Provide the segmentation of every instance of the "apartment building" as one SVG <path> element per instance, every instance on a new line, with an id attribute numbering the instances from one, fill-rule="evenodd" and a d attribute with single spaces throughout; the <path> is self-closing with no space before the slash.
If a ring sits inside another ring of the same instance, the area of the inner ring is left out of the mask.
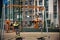
<path id="1" fill-rule="evenodd" d="M 60 26 L 60 0 L 58 0 L 58 10 L 59 16 L 58 14 L 59 18 L 59 28 Z"/>
<path id="2" fill-rule="evenodd" d="M 45 12 L 47 16 L 46 17 L 46 18 L 48 22 L 47 24 L 50 25 L 50 24 L 54 24 L 56 28 L 58 24 L 59 26 L 58 17 L 58 1 L 56 0 L 7 0 L 7 3 L 3 5 L 5 5 L 6 6 L 2 8 L 5 8 L 5 19 L 10 19 L 12 21 L 17 21 L 15 20 L 19 21 L 23 20 L 21 21 L 27 21 L 27 24 L 31 24 L 32 26 L 32 23 L 28 21 L 32 21 L 33 19 L 34 17 L 35 19 L 36 15 L 39 15 L 40 19 L 42 19 L 44 22 L 45 18 Z M 43 11 L 38 8 L 32 8 L 32 6 L 38 6 L 38 7 L 42 6 L 46 9 L 44 10 Z M 29 7 L 30 5 L 30 9 Z M 13 7 L 13 5 L 14 5 L 14 6 Z"/>

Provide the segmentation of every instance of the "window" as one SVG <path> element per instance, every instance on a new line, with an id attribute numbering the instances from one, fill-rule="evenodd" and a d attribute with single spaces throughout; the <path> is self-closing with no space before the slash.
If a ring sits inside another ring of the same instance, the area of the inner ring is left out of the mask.
<path id="1" fill-rule="evenodd" d="M 13 13 L 10 14 L 11 19 L 13 19 Z"/>
<path id="2" fill-rule="evenodd" d="M 42 2 L 39 2 L 39 5 L 42 5 Z"/>
<path id="3" fill-rule="evenodd" d="M 42 0 L 39 0 L 39 5 L 42 5 Z"/>
<path id="4" fill-rule="evenodd" d="M 45 6 L 46 10 L 47 12 L 48 10 L 48 5 Z"/>
<path id="5" fill-rule="evenodd" d="M 55 5 L 56 2 L 57 4 L 57 0 L 53 0 Z"/>
<path id="6" fill-rule="evenodd" d="M 50 24 L 50 20 L 47 20 L 47 24 Z"/>
<path id="7" fill-rule="evenodd" d="M 45 0 L 44 2 L 45 4 L 44 5 L 46 9 L 47 13 L 48 11 L 48 0 Z"/>
<path id="8" fill-rule="evenodd" d="M 25 11 L 28 11 L 28 8 L 25 8 Z"/>
<path id="9" fill-rule="evenodd" d="M 30 5 L 32 5 L 32 2 L 29 2 Z"/>
<path id="10" fill-rule="evenodd" d="M 53 12 L 53 17 L 56 18 L 57 16 L 57 7 L 56 3 L 57 5 L 57 0 L 54 0 L 53 8 L 54 14 Z"/>
<path id="11" fill-rule="evenodd" d="M 13 3 L 13 0 L 11 0 L 11 3 Z"/>
<path id="12" fill-rule="evenodd" d="M 29 0 L 29 2 L 32 2 L 32 0 Z"/>
<path id="13" fill-rule="evenodd" d="M 22 12 L 23 11 L 26 9 L 22 8 Z"/>
<path id="14" fill-rule="evenodd" d="M 35 12 L 37 12 L 37 9 L 35 9 Z"/>
<path id="15" fill-rule="evenodd" d="M 14 12 L 18 12 L 19 10 L 19 8 L 14 8 Z"/>
<path id="16" fill-rule="evenodd" d="M 29 0 L 29 4 L 32 5 L 33 5 L 33 0 Z"/>
<path id="17" fill-rule="evenodd" d="M 56 18 L 57 17 L 57 13 L 54 13 L 53 17 Z"/>
<path id="18" fill-rule="evenodd" d="M 42 13 L 39 13 L 39 16 L 42 17 L 43 17 Z"/>
<path id="19" fill-rule="evenodd" d="M 28 5 L 28 1 L 25 1 L 25 5 Z"/>
<path id="20" fill-rule="evenodd" d="M 48 13 L 46 13 L 46 18 L 48 18 Z"/>
<path id="21" fill-rule="evenodd" d="M 34 0 L 29 0 L 29 4 L 32 5 L 32 1 Z"/>
<path id="22" fill-rule="evenodd" d="M 48 0 L 45 0 L 45 5 L 48 5 Z"/>
<path id="23" fill-rule="evenodd" d="M 14 0 L 14 4 L 19 4 L 19 0 Z"/>
<path id="24" fill-rule="evenodd" d="M 30 7 L 29 13 L 32 13 L 32 9 Z"/>
<path id="25" fill-rule="evenodd" d="M 53 9 L 54 7 L 54 11 L 57 11 L 57 5 L 54 5 Z"/>
<path id="26" fill-rule="evenodd" d="M 25 11 L 25 15 L 28 15 L 28 11 Z"/>
<path id="27" fill-rule="evenodd" d="M 20 4 L 23 4 L 22 0 L 21 2 L 20 0 Z"/>
<path id="28" fill-rule="evenodd" d="M 46 4 L 48 4 L 48 1 L 46 1 Z"/>
<path id="29" fill-rule="evenodd" d="M 37 1 L 35 1 L 35 5 L 37 5 Z"/>
<path id="30" fill-rule="evenodd" d="M 46 12 L 48 12 L 48 8 L 46 8 Z"/>
<path id="31" fill-rule="evenodd" d="M 47 20 L 47 26 L 50 27 L 50 25 L 51 21 L 49 20 Z"/>
<path id="32" fill-rule="evenodd" d="M 48 8 L 48 5 L 45 5 L 45 8 Z"/>

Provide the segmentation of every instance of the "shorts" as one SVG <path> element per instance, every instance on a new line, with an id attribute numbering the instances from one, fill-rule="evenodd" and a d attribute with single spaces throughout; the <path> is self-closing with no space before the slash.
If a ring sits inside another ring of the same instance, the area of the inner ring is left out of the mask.
<path id="1" fill-rule="evenodd" d="M 14 26 L 14 30 L 18 30 L 18 26 Z"/>

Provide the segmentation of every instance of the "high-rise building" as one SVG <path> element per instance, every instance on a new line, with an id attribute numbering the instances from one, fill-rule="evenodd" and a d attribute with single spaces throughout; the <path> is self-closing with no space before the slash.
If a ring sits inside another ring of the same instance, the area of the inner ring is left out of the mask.
<path id="1" fill-rule="evenodd" d="M 60 0 L 58 0 L 58 10 L 59 22 L 59 28 L 60 26 Z"/>
<path id="2" fill-rule="evenodd" d="M 29 23 L 32 24 L 28 21 L 32 21 L 32 19 L 36 17 L 36 14 L 39 15 L 39 16 L 44 22 L 45 17 L 44 19 L 45 15 L 44 17 L 46 11 L 46 16 L 47 14 L 46 18 L 48 22 L 49 23 L 47 23 L 49 27 L 50 24 L 54 24 L 56 28 L 58 24 L 59 26 L 58 17 L 58 1 L 56 0 L 7 0 L 7 4 L 5 4 L 5 19 L 9 19 L 13 21 L 14 20 L 21 21 L 19 20 L 26 21 L 27 21 L 28 25 Z M 41 7 L 39 6 L 43 6 L 45 8 L 42 12 L 38 7 Z M 35 8 L 36 7 L 38 8 Z"/>

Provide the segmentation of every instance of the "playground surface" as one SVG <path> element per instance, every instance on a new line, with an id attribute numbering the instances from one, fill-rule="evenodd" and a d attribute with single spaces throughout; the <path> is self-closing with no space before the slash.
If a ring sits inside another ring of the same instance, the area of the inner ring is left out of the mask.
<path id="1" fill-rule="evenodd" d="M 41 32 L 43 33 L 39 32 L 21 32 L 20 35 L 23 39 L 24 40 L 37 40 L 37 38 L 42 37 L 45 37 L 45 38 L 45 40 L 47 40 L 47 37 L 44 36 L 48 35 L 47 34 L 47 32 Z M 16 33 L 14 32 L 10 33 L 4 33 L 4 40 L 16 40 Z M 50 32 L 48 33 L 50 37 L 49 40 L 59 40 L 59 36 L 60 38 L 59 34 L 60 36 L 59 32 Z"/>

